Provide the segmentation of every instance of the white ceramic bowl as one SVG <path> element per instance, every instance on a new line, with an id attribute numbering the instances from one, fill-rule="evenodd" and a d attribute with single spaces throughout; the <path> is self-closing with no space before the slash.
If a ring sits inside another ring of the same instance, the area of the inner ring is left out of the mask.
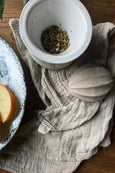
<path id="1" fill-rule="evenodd" d="M 20 17 L 20 21 L 19 25 L 21 37 L 25 45 L 28 49 L 33 59 L 39 64 L 46 68 L 54 69 L 58 69 L 63 68 L 67 66 L 72 63 L 72 61 L 79 57 L 86 49 L 88 46 L 90 42 L 92 34 L 92 23 L 89 15 L 88 12 L 82 3 L 78 0 L 30 0 L 26 5 L 23 10 Z M 69 48 L 65 51 L 63 53 L 54 55 L 47 52 L 43 49 L 41 42 L 41 35 L 43 31 L 47 28 L 52 25 L 56 25 L 60 26 L 60 23 L 62 29 L 67 31 L 68 34 L 70 39 L 70 44 Z"/>

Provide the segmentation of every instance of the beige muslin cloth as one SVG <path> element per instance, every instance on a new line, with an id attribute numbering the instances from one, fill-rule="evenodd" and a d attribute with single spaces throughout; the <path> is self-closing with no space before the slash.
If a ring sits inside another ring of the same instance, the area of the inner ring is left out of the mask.
<path id="1" fill-rule="evenodd" d="M 8 146 L 1 152 L 0 157 L 0 168 L 8 170 L 14 173 L 71 173 L 76 170 L 76 169 L 82 161 L 87 159 L 97 153 L 100 146 L 107 147 L 110 143 L 110 134 L 112 126 L 112 117 L 115 100 L 114 93 L 113 89 L 106 99 L 100 102 L 92 103 L 81 101 L 75 97 L 71 96 L 68 91 L 68 81 L 73 71 L 77 68 L 82 64 L 90 63 L 106 65 L 112 73 L 114 78 L 115 74 L 115 70 L 114 66 L 115 62 L 115 25 L 111 23 L 107 23 L 99 24 L 93 27 L 93 36 L 92 41 L 88 49 L 82 57 L 75 61 L 72 65 L 67 68 L 60 70 L 51 71 L 40 67 L 37 63 L 33 61 L 28 51 L 22 42 L 19 33 L 19 19 L 10 19 L 10 25 L 12 30 L 17 44 L 17 47 L 23 59 L 29 66 L 33 81 L 38 93 L 42 100 L 45 104 L 47 108 L 45 111 L 39 111 L 38 116 L 19 129 L 18 133 L 14 137 Z"/>

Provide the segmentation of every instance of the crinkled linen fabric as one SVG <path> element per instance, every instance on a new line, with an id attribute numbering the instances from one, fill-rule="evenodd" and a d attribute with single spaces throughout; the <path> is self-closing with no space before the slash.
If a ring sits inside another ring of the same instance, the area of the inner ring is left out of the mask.
<path id="1" fill-rule="evenodd" d="M 75 69 L 84 64 L 90 63 L 102 65 L 106 66 L 111 72 L 114 79 L 115 73 L 114 65 L 115 63 L 115 25 L 111 23 L 105 23 L 99 24 L 93 27 L 93 35 L 91 43 L 89 47 L 85 53 L 77 60 L 73 64 L 66 68 L 61 70 L 48 70 L 41 67 L 32 59 L 28 51 L 22 42 L 19 32 L 19 19 L 10 19 L 10 25 L 12 30 L 16 41 L 17 47 L 23 59 L 27 64 L 29 68 L 34 84 L 39 95 L 46 106 L 47 107 L 45 111 L 42 110 L 38 112 L 36 117 L 19 129 L 17 133 L 9 144 L 0 154 L 0 168 L 8 170 L 14 173 L 72 173 L 79 165 L 82 161 L 87 159 L 97 153 L 100 146 L 106 147 L 106 146 L 110 145 L 110 135 L 112 127 L 112 117 L 114 106 L 114 88 L 111 92 L 103 101 L 92 103 L 81 101 L 75 97 L 71 96 L 68 89 L 68 81 Z"/>

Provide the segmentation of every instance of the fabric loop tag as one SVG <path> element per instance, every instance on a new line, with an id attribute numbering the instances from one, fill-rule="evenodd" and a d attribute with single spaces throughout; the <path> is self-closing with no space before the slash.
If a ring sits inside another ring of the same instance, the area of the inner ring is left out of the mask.
<path id="1" fill-rule="evenodd" d="M 52 128 L 52 126 L 45 120 L 43 120 L 40 125 L 38 129 L 38 130 L 41 134 L 45 134 L 49 133 L 49 132 Z"/>

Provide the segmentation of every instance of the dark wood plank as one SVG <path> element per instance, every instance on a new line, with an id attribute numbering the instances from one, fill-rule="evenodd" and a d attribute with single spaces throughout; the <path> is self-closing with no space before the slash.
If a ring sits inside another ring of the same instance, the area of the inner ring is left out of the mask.
<path id="1" fill-rule="evenodd" d="M 0 173 L 11 173 L 5 170 L 1 170 L 0 168 Z"/>
<path id="2" fill-rule="evenodd" d="M 0 34 L 11 46 L 15 51 L 22 63 L 24 70 L 27 83 L 28 94 L 27 99 L 24 116 L 23 122 L 21 123 L 24 123 L 30 119 L 34 116 L 34 112 L 32 111 L 36 108 L 37 109 L 43 108 L 43 105 L 39 97 L 36 97 L 37 94 L 30 77 L 29 71 L 23 62 L 16 48 L 16 45 L 11 31 L 8 23 L 10 18 L 19 18 L 22 8 L 23 7 L 22 0 L 6 0 L 4 13 L 3 20 L 0 20 Z M 87 161 L 83 162 L 81 166 L 79 168 L 75 173 L 88 173 L 86 172 L 93 173 L 114 173 L 115 171 L 115 127 L 113 128 L 112 139 L 112 144 L 110 147 L 101 149 L 101 151 L 95 156 Z M 115 0 L 81 0 L 81 1 L 87 8 L 91 16 L 93 24 L 96 24 L 102 22 L 110 22 L 114 21 L 115 24 Z M 4 171 L 0 170 L 0 173 L 9 173 L 5 171 Z"/>
<path id="3" fill-rule="evenodd" d="M 113 21 L 115 18 L 115 0 L 81 0 L 81 2 L 85 5 L 89 12 L 91 16 L 93 24 L 101 23 L 106 22 L 113 22 Z"/>

